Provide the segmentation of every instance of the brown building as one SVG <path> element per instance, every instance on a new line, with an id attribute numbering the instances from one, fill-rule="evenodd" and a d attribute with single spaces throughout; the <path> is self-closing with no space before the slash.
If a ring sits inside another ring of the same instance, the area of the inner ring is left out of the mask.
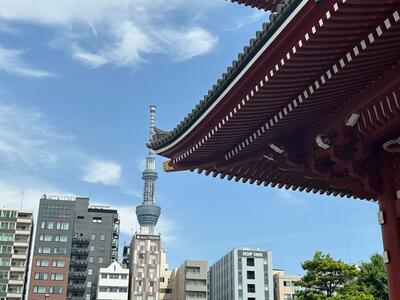
<path id="1" fill-rule="evenodd" d="M 284 270 L 278 269 L 273 269 L 274 295 L 274 300 L 287 300 L 296 299 L 296 293 L 301 290 L 301 287 L 296 286 L 296 282 L 300 280 L 302 276 L 285 274 Z"/>
<path id="2" fill-rule="evenodd" d="M 172 289 L 171 299 L 176 300 L 204 299 L 207 299 L 207 262 L 201 261 L 187 260 L 177 269 L 172 272 L 170 280 L 170 285 Z"/>

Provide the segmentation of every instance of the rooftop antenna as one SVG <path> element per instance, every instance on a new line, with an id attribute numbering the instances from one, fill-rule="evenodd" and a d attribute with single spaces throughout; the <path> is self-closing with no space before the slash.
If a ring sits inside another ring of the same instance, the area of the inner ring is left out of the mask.
<path id="1" fill-rule="evenodd" d="M 23 207 L 24 193 L 24 185 L 22 188 L 21 198 L 20 205 L 20 206 L 21 211 Z"/>

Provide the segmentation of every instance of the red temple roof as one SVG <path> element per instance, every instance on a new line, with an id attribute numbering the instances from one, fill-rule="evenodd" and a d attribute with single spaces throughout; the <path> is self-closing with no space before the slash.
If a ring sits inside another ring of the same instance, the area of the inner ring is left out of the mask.
<path id="1" fill-rule="evenodd" d="M 205 97 L 181 123 L 171 132 L 161 132 L 150 146 L 160 154 L 171 159 L 163 166 L 167 170 L 197 170 L 206 174 L 239 181 L 367 199 L 375 199 L 380 189 L 381 178 L 376 166 L 385 142 L 397 136 L 400 126 L 400 24 L 400 0 L 328 0 L 320 4 L 305 0 L 293 0 L 286 3 L 256 37 Z"/>

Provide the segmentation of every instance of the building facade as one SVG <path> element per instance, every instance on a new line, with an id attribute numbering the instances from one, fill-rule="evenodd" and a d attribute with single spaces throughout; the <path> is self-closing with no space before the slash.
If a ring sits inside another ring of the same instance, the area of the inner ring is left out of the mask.
<path id="1" fill-rule="evenodd" d="M 264 251 L 245 249 L 234 249 L 210 267 L 209 276 L 209 300 L 273 300 L 273 284 L 272 261 L 272 255 L 270 251 Z"/>
<path id="2" fill-rule="evenodd" d="M 28 271 L 33 229 L 33 219 L 32 212 L 12 209 L 1 209 L 0 212 L 0 300 L 13 300 L 24 299 L 26 291 Z"/>
<path id="3" fill-rule="evenodd" d="M 107 268 L 100 268 L 99 273 L 98 285 L 97 300 L 128 300 L 129 273 L 129 269 L 124 268 L 119 262 L 115 261 Z"/>
<path id="4" fill-rule="evenodd" d="M 300 280 L 302 276 L 285 274 L 284 270 L 276 269 L 273 270 L 274 292 L 274 300 L 287 300 L 296 299 L 296 293 L 301 290 L 301 287 L 296 286 L 296 282 Z"/>
<path id="5" fill-rule="evenodd" d="M 171 299 L 176 300 L 207 299 L 207 262 L 201 261 L 187 260 L 178 268 L 173 271 L 170 278 L 171 295 Z"/>
<path id="6" fill-rule="evenodd" d="M 44 195 L 40 200 L 35 242 L 29 292 L 29 300 L 44 299 L 53 300 L 62 299 L 80 299 L 87 300 L 96 299 L 98 275 L 99 269 L 110 265 L 113 260 L 117 259 L 118 252 L 119 220 L 117 211 L 103 207 L 95 207 L 89 206 L 89 198 L 61 197 Z"/>
<path id="7" fill-rule="evenodd" d="M 162 209 L 155 202 L 155 182 L 158 177 L 155 164 L 154 152 L 149 151 L 146 160 L 146 167 L 142 174 L 142 178 L 144 182 L 143 202 L 136 207 L 136 215 L 140 226 L 140 230 L 134 234 L 131 242 L 129 259 L 130 271 L 130 299 L 135 300 L 151 300 L 170 299 L 170 291 L 168 284 L 170 274 L 166 259 L 166 253 L 162 248 L 161 239 L 161 235 L 155 232 L 155 226 L 156 226 Z M 150 142 L 154 134 L 155 106 L 150 106 Z"/>

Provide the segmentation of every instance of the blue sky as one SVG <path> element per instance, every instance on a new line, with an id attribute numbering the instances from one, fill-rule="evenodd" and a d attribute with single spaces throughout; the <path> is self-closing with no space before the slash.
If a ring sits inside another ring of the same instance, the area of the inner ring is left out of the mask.
<path id="1" fill-rule="evenodd" d="M 146 152 L 145 145 L 148 135 L 148 105 L 157 104 L 157 127 L 170 130 L 193 108 L 266 20 L 268 14 L 220 0 L 153 0 L 106 0 L 88 1 L 76 0 L 66 1 L 45 0 L 35 4 L 29 0 L 0 1 L 0 143 L 0 205 L 10 207 L 18 206 L 24 190 L 23 205 L 36 210 L 41 193 L 89 196 L 93 202 L 109 205 L 118 208 L 122 221 L 121 243 L 130 239 L 130 233 L 137 228 L 134 207 L 141 202 L 141 173 Z M 290 273 L 301 273 L 300 263 L 319 249 L 350 262 L 366 260 L 371 253 L 382 251 L 380 230 L 376 219 L 377 204 L 362 201 L 280 190 L 227 181 L 188 172 L 168 174 L 161 171 L 162 158 L 158 157 L 159 179 L 157 183 L 157 201 L 162 207 L 162 216 L 158 228 L 163 235 L 170 265 L 175 268 L 186 259 L 203 259 L 213 263 L 233 247 L 249 247 L 273 250 L 275 268 L 284 268 Z"/>

